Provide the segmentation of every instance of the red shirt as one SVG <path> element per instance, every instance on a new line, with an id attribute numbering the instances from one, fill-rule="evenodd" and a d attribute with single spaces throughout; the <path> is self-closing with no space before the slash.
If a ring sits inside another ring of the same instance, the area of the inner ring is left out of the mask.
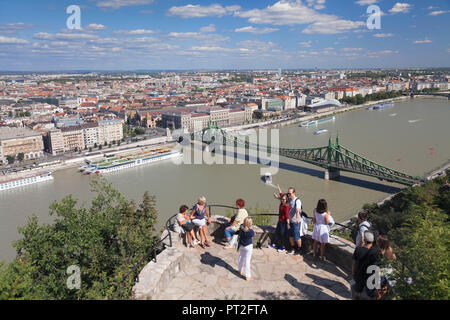
<path id="1" fill-rule="evenodd" d="M 284 205 L 280 203 L 279 210 L 279 221 L 282 222 L 287 222 L 285 221 L 289 219 L 289 203 L 287 200 L 285 205 Z M 282 195 L 284 194 L 280 193 L 280 197 L 282 197 Z"/>

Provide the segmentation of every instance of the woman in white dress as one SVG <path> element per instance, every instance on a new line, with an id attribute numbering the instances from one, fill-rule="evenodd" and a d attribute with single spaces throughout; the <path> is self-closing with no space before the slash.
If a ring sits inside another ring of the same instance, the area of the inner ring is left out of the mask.
<path id="1" fill-rule="evenodd" d="M 325 260 L 324 254 L 325 248 L 326 243 L 329 243 L 329 228 L 328 228 L 330 213 L 328 210 L 327 203 L 325 199 L 320 199 L 314 212 L 313 222 L 314 226 L 312 237 L 314 241 L 313 246 L 313 256 L 316 257 L 318 243 L 320 243 L 320 255 L 319 259 L 323 261 Z"/>

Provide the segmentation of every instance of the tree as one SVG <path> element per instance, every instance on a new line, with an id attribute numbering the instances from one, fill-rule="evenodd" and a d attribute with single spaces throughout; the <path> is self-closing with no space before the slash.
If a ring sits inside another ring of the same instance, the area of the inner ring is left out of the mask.
<path id="1" fill-rule="evenodd" d="M 15 156 L 13 155 L 7 155 L 6 157 L 7 161 L 9 164 L 13 164 L 15 161 Z"/>
<path id="2" fill-rule="evenodd" d="M 446 300 L 450 299 L 450 252 L 448 249 L 450 246 L 450 229 L 448 223 L 446 223 L 447 216 L 442 212 L 431 207 L 426 207 L 416 206 L 416 214 L 410 215 L 404 226 L 391 235 L 393 239 L 398 246 L 397 252 L 399 257 L 401 258 L 395 274 L 396 284 L 394 288 L 394 292 L 398 298 L 407 300 L 416 299 Z M 407 278 L 412 280 L 408 283 Z"/>
<path id="3" fill-rule="evenodd" d="M 134 133 L 137 135 L 141 135 L 145 134 L 145 129 L 141 128 L 142 127 L 137 127 L 136 129 L 135 127 Z"/>
<path id="4" fill-rule="evenodd" d="M 132 201 L 127 200 L 105 180 L 92 182 L 91 188 L 97 195 L 92 201 L 89 208 L 78 205 L 78 201 L 70 195 L 50 206 L 50 215 L 54 216 L 54 224 L 39 224 L 37 216 L 32 216 L 24 227 L 18 229 L 23 237 L 13 244 L 18 254 L 12 263 L 0 265 L 0 298 L 5 299 L 100 299 L 129 298 L 134 281 L 134 275 L 125 278 L 134 265 L 147 255 L 156 242 L 155 227 L 157 220 L 157 213 L 154 207 L 156 199 L 145 192 L 141 204 L 137 205 Z M 81 287 L 77 290 L 68 289 L 66 269 L 72 265 L 79 266 L 81 273 Z"/>

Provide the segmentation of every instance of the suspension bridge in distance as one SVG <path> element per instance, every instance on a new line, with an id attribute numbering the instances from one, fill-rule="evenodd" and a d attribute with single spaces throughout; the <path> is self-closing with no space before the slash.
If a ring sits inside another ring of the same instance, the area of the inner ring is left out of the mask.
<path id="1" fill-rule="evenodd" d="M 337 136 L 334 144 L 330 136 L 328 145 L 322 147 L 298 149 L 296 148 L 273 148 L 269 146 L 263 146 L 255 144 L 231 134 L 215 126 L 209 125 L 208 128 L 192 133 L 191 136 L 192 140 L 202 141 L 207 144 L 213 143 L 223 145 L 227 145 L 271 153 L 277 153 L 281 156 L 305 162 L 325 169 L 325 180 L 335 179 L 340 176 L 341 171 L 349 172 L 376 178 L 387 181 L 409 186 L 416 185 L 424 180 L 419 177 L 415 176 L 392 169 L 368 159 L 350 150 L 339 143 L 339 137 Z M 205 139 L 205 132 L 210 137 L 210 139 Z M 215 140 L 223 138 L 222 142 Z"/>

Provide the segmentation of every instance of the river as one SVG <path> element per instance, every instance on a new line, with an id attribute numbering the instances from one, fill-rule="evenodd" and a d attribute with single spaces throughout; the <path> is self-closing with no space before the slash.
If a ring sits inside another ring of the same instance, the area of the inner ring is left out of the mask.
<path id="1" fill-rule="evenodd" d="M 302 128 L 295 124 L 279 128 L 280 146 L 301 148 L 327 146 L 329 134 L 335 137 L 338 132 L 340 144 L 378 163 L 413 175 L 422 176 L 450 159 L 450 102 L 443 99 L 418 99 L 396 102 L 395 107 L 381 111 L 369 111 L 364 109 L 338 114 L 334 122 L 325 123 L 316 127 Z M 176 213 L 181 204 L 193 205 L 199 195 L 205 195 L 209 204 L 221 204 L 234 205 L 236 198 L 244 198 L 248 207 L 268 208 L 264 211 L 278 212 L 278 203 L 273 196 L 276 188 L 263 182 L 260 172 L 261 164 L 233 165 L 177 165 L 169 161 L 129 169 L 106 175 L 107 179 L 128 198 L 139 201 L 146 190 L 156 197 L 156 207 L 159 214 L 159 228 L 172 215 Z M 297 194 L 302 201 L 304 210 L 310 215 L 318 200 L 325 197 L 336 223 L 354 216 L 365 203 L 375 202 L 401 190 L 404 186 L 360 175 L 343 172 L 339 181 L 323 180 L 324 173 L 321 168 L 298 161 L 280 157 L 280 171 L 273 176 L 273 185 L 279 184 L 285 192 L 290 185 L 296 188 Z M 16 254 L 10 243 L 19 238 L 17 227 L 25 224 L 29 215 L 36 214 L 41 222 L 51 222 L 52 218 L 48 216 L 49 204 L 69 194 L 80 200 L 80 204 L 88 204 L 93 196 L 90 192 L 89 184 L 93 177 L 79 174 L 75 168 L 54 172 L 54 180 L 0 193 L 0 259 L 11 260 Z M 319 129 L 328 129 L 329 133 L 318 135 L 312 133 Z M 224 210 L 215 209 L 213 214 L 225 214 Z"/>

